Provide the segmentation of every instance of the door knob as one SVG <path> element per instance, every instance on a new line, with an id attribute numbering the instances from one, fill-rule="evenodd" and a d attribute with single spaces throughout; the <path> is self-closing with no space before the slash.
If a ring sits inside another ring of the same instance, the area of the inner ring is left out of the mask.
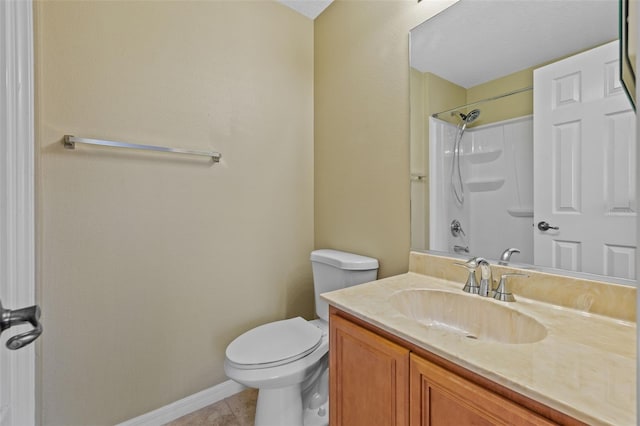
<path id="1" fill-rule="evenodd" d="M 558 230 L 559 230 L 559 227 L 556 227 L 552 226 L 545 221 L 540 221 L 537 225 L 538 229 L 541 231 L 548 231 L 549 229 Z"/>
<path id="2" fill-rule="evenodd" d="M 39 306 L 35 305 L 15 310 L 4 309 L 0 301 L 0 334 L 5 330 L 20 324 L 30 323 L 34 328 L 27 332 L 19 334 L 10 338 L 6 344 L 6 348 L 13 350 L 19 349 L 31 343 L 41 335 L 43 329 L 39 320 L 41 312 Z"/>

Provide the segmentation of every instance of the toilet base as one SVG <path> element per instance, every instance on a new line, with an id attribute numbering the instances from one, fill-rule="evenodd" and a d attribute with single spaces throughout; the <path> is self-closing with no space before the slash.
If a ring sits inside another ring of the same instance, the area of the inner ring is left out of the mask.
<path id="1" fill-rule="evenodd" d="M 304 409 L 304 426 L 329 426 L 329 411 L 328 402 L 319 407 L 315 409 Z"/>
<path id="2" fill-rule="evenodd" d="M 286 387 L 269 389 L 265 388 L 259 389 L 256 409 L 255 422 L 255 426 L 277 426 L 281 425 L 296 426 L 303 426 L 303 417 L 301 393 L 301 389 L 300 384 Z"/>
<path id="3" fill-rule="evenodd" d="M 301 394 L 299 384 L 285 388 L 265 389 L 259 389 L 254 426 L 328 426 L 329 421 L 328 406 L 328 401 L 317 408 L 303 410 L 302 405 Z"/>

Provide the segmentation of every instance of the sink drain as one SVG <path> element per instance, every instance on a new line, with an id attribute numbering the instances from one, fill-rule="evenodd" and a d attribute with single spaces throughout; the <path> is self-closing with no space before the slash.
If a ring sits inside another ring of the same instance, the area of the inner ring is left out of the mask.
<path id="1" fill-rule="evenodd" d="M 477 336 L 471 335 L 466 335 L 467 338 L 472 339 L 476 339 L 477 341 Z"/>

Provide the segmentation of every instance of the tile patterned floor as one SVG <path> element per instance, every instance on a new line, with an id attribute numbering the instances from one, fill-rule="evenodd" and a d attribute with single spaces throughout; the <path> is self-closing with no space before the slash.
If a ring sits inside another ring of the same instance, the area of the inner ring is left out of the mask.
<path id="1" fill-rule="evenodd" d="M 182 417 L 164 426 L 254 426 L 255 409 L 257 394 L 257 389 L 248 389 L 223 400 Z"/>

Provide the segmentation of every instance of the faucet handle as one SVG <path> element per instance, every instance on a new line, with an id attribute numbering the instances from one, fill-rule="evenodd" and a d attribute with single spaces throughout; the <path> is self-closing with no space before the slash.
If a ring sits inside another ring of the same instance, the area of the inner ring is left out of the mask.
<path id="1" fill-rule="evenodd" d="M 455 262 L 453 263 L 454 265 L 466 268 L 469 271 L 475 271 L 479 265 L 481 261 L 484 261 L 484 259 L 479 257 L 475 257 L 471 258 L 465 262 Z"/>
<path id="2" fill-rule="evenodd" d="M 454 266 L 459 266 L 465 268 L 469 274 L 463 290 L 465 292 L 473 294 L 478 294 L 479 290 L 479 286 L 475 275 L 475 271 L 477 267 L 476 258 L 473 258 L 468 261 L 464 263 L 454 262 Z"/>
<path id="3" fill-rule="evenodd" d="M 485 258 L 479 257 L 473 257 L 463 264 L 468 266 L 468 268 L 473 268 L 474 270 L 478 268 L 482 263 L 488 263 Z"/>
<path id="4" fill-rule="evenodd" d="M 521 273 L 507 273 L 502 275 L 498 286 L 493 296 L 496 300 L 508 302 L 514 302 L 516 299 L 510 291 L 507 286 L 508 278 L 512 276 L 518 276 L 529 277 L 529 275 Z"/>

